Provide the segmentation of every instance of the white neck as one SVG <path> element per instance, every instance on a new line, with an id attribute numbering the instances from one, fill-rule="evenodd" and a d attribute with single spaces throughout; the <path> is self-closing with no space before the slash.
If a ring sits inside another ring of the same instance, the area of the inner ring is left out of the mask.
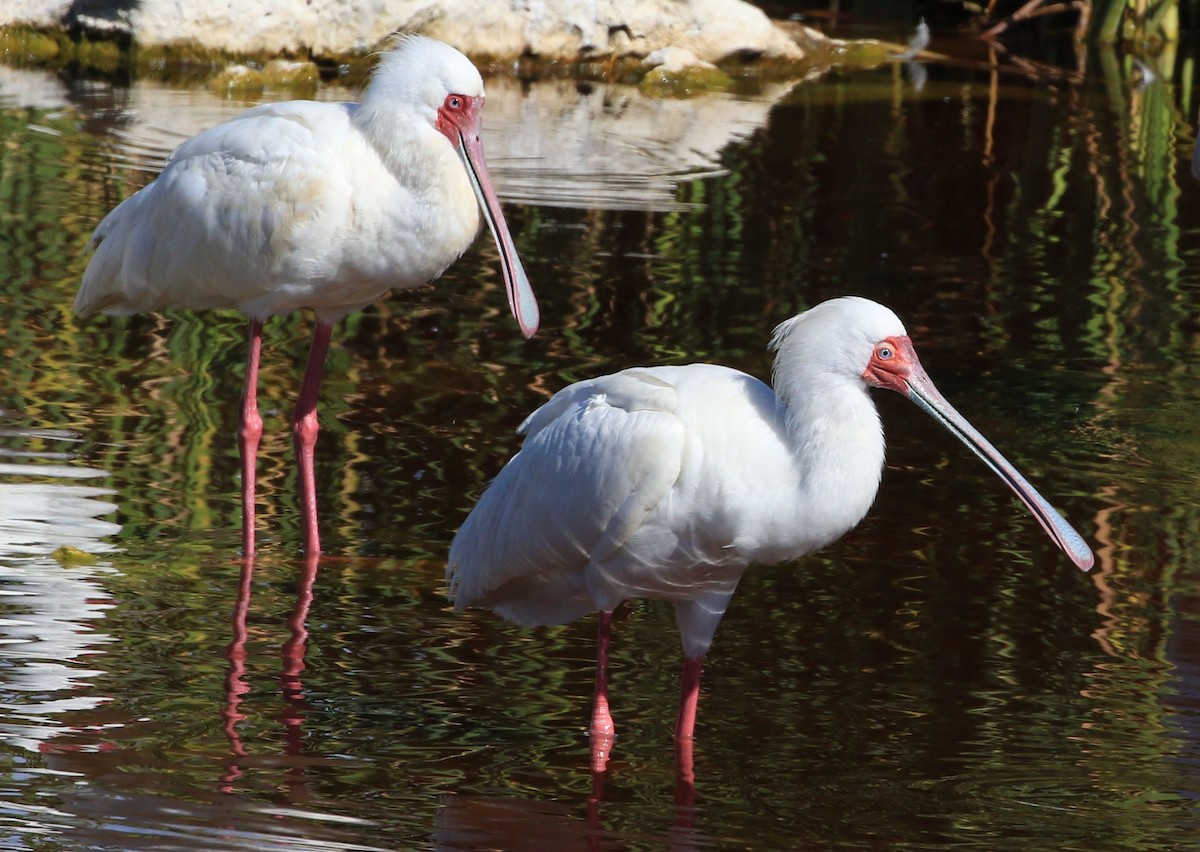
<path id="1" fill-rule="evenodd" d="M 775 383 L 793 456 L 800 468 L 800 489 L 801 523 L 809 530 L 820 531 L 811 540 L 813 549 L 830 543 L 855 526 L 868 511 L 878 490 L 885 453 L 883 428 L 865 382 L 827 374 L 800 376 L 785 363 L 776 370 Z"/>

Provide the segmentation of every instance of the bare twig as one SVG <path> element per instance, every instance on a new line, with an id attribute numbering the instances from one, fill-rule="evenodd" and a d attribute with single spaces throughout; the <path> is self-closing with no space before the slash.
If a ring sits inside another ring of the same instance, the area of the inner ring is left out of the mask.
<path id="1" fill-rule="evenodd" d="M 1090 4 L 1085 0 L 1073 0 L 1045 5 L 1045 0 L 1031 0 L 1010 15 L 994 24 L 981 34 L 985 38 L 993 38 L 1005 32 L 1012 24 L 1047 15 L 1070 11 L 1078 12 L 1081 20 L 1086 20 L 1090 15 Z"/>

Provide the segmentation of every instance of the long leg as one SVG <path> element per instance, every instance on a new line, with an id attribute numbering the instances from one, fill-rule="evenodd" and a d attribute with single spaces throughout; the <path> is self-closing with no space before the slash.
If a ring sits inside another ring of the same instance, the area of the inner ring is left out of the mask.
<path id="1" fill-rule="evenodd" d="M 607 689 L 612 612 L 603 610 L 599 614 L 597 649 L 595 698 L 590 733 L 591 739 L 592 767 L 594 772 L 604 772 L 614 739 L 615 729 L 609 707 Z"/>
<path id="2" fill-rule="evenodd" d="M 256 464 L 257 452 L 263 430 L 263 424 L 257 405 L 257 387 L 262 338 L 262 321 L 252 320 L 250 324 L 244 384 L 239 421 L 239 445 L 242 469 L 242 532 L 243 556 L 253 557 L 256 551 L 255 536 L 256 501 Z"/>
<path id="3" fill-rule="evenodd" d="M 675 741 L 689 740 L 693 739 L 694 729 L 698 703 L 703 656 L 686 658 L 681 683 L 681 697 L 675 732 Z"/>
<path id="4" fill-rule="evenodd" d="M 674 801 L 677 808 L 673 828 L 678 829 L 684 828 L 689 829 L 694 827 L 696 811 L 692 810 L 695 802 L 694 740 L 685 738 L 677 740 L 675 744 L 676 770 L 676 783 L 674 795 Z"/>
<path id="5" fill-rule="evenodd" d="M 306 553 L 312 557 L 321 552 L 318 527 L 314 467 L 314 450 L 319 427 L 316 410 L 325 359 L 332 332 L 332 325 L 318 320 L 315 328 L 307 366 L 293 418 L 294 443 L 299 469 L 299 485 L 305 529 Z"/>
<path id="6" fill-rule="evenodd" d="M 676 771 L 675 803 L 678 807 L 675 828 L 692 828 L 695 815 L 691 809 L 694 804 L 695 792 L 695 781 L 693 756 L 694 744 L 694 729 L 698 703 L 703 656 L 685 658 L 681 687 L 680 705 L 675 729 Z"/>

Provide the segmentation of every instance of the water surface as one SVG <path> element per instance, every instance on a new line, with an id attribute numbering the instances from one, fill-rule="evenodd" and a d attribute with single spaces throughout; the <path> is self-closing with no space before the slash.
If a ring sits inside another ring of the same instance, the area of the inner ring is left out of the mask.
<path id="1" fill-rule="evenodd" d="M 131 88 L 0 68 L 0 317 L 6 366 L 0 388 L 0 843 L 14 849 L 770 848 L 1172 848 L 1196 840 L 1200 769 L 1200 511 L 1199 201 L 1190 170 L 1195 91 L 1169 68 L 1140 88 L 1127 61 L 1092 53 L 1080 77 L 1034 78 L 968 64 L 841 71 L 803 84 L 664 103 L 616 86 L 490 81 L 486 146 L 522 256 L 543 302 L 543 331 L 525 343 L 508 317 L 493 247 L 483 239 L 433 287 L 398 295 L 343 322 L 328 364 L 317 458 L 325 559 L 303 560 L 287 420 L 307 350 L 308 315 L 268 323 L 260 388 L 266 428 L 260 459 L 261 557 L 252 568 L 238 562 L 239 480 L 235 438 L 245 326 L 236 315 L 190 313 L 80 322 L 69 313 L 89 232 L 108 209 L 151 178 L 177 141 L 249 104 L 137 81 Z M 833 547 L 797 563 L 747 573 L 707 661 L 695 750 L 695 803 L 676 805 L 672 732 L 680 655 L 670 607 L 639 601 L 617 615 L 611 695 L 620 737 L 601 787 L 587 763 L 594 619 L 556 629 L 516 629 L 488 613 L 453 614 L 441 581 L 448 543 L 482 488 L 519 444 L 513 431 L 526 413 L 567 382 L 636 364 L 714 360 L 768 377 L 766 342 L 775 323 L 820 300 L 845 293 L 868 295 L 898 311 L 941 390 L 1029 476 L 1098 549 L 1098 569 L 1079 575 L 983 465 L 899 397 L 878 399 L 891 447 L 881 493 L 867 521 Z"/>

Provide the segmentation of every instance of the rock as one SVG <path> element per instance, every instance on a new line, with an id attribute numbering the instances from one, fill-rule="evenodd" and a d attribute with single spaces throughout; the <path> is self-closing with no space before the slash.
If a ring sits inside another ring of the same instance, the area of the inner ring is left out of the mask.
<path id="1" fill-rule="evenodd" d="M 725 89 L 732 85 L 732 79 L 715 65 L 700 59 L 688 49 L 676 46 L 655 50 L 645 58 L 645 64 L 652 67 L 638 85 L 646 93 L 660 97 L 690 97 L 701 92 Z"/>
<path id="2" fill-rule="evenodd" d="M 60 45 L 54 37 L 43 32 L 26 29 L 0 29 L 0 56 L 4 61 L 15 65 L 44 63 L 52 61 L 60 55 Z"/>
<path id="3" fill-rule="evenodd" d="M 263 73 L 244 64 L 235 64 L 227 67 L 209 81 L 209 87 L 214 93 L 242 97 L 260 94 L 264 88 Z"/>
<path id="4" fill-rule="evenodd" d="M 0 12 L 0 28 L 18 25 L 32 28 L 47 29 L 53 28 L 65 22 L 73 4 L 73 0 L 5 0 Z"/>
<path id="5" fill-rule="evenodd" d="M 664 47 L 686 48 L 703 61 L 716 62 L 730 56 L 750 54 L 800 60 L 804 56 L 798 45 L 774 25 L 761 10 L 739 0 L 591 0 L 584 2 L 553 0 L 530 5 L 516 0 L 482 4 L 466 0 L 472 11 L 462 12 L 449 8 L 455 0 L 411 0 L 404 5 L 422 5 L 429 10 L 410 16 L 398 26 L 419 30 L 452 43 L 469 54 L 509 56 L 528 54 L 551 59 L 568 60 L 614 55 L 644 56 Z"/>
<path id="6" fill-rule="evenodd" d="M 261 73 L 263 83 L 267 88 L 292 90 L 298 93 L 316 89 L 320 81 L 319 69 L 314 63 L 306 61 L 298 61 L 282 59 L 273 59 L 265 64 Z"/>
<path id="7" fill-rule="evenodd" d="M 644 60 L 646 65 L 656 67 L 670 73 L 681 73 L 692 69 L 717 70 L 715 65 L 700 59 L 688 49 L 676 46 L 671 46 L 653 51 Z"/>
<path id="8" fill-rule="evenodd" d="M 645 56 L 668 46 L 686 49 L 703 62 L 713 63 L 732 56 L 801 60 L 805 51 L 761 11 L 742 0 L 498 0 L 482 3 L 477 0 L 259 0 L 250 4 L 241 0 L 50 0 L 5 0 L 0 9 L 0 26 L 75 27 L 99 34 L 126 34 L 142 45 L 153 46 L 190 42 L 229 53 L 334 56 L 369 52 L 398 30 L 420 32 L 449 42 L 471 56 L 510 59 L 531 55 L 547 60 L 568 62 L 610 56 Z"/>

